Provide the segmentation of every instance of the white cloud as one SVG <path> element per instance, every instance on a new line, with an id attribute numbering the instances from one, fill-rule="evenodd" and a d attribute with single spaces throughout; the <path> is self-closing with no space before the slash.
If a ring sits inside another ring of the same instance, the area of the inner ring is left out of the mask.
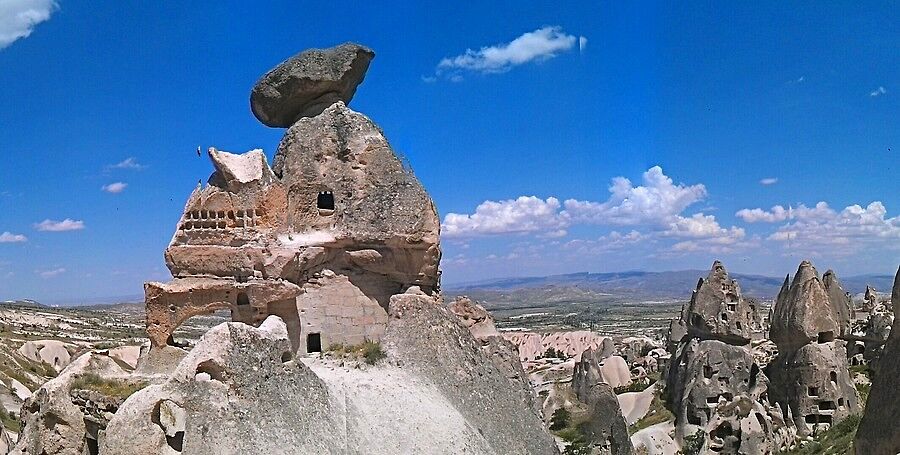
<path id="1" fill-rule="evenodd" d="M 116 194 L 123 192 L 128 185 L 127 183 L 121 182 L 115 182 L 110 184 L 102 186 L 102 190 L 109 193 Z"/>
<path id="2" fill-rule="evenodd" d="M 0 234 L 0 243 L 15 243 L 26 242 L 28 238 L 24 235 L 18 234 L 13 234 L 7 231 Z"/>
<path id="3" fill-rule="evenodd" d="M 48 219 L 34 225 L 35 229 L 46 232 L 59 232 L 81 230 L 85 228 L 84 222 L 80 220 L 74 220 L 67 218 L 61 221 L 57 221 Z"/>
<path id="4" fill-rule="evenodd" d="M 571 50 L 577 41 L 582 49 L 588 40 L 584 37 L 577 38 L 563 32 L 560 26 L 547 26 L 534 31 L 525 33 L 508 43 L 485 47 L 478 50 L 467 49 L 463 54 L 442 59 L 437 66 L 436 71 L 438 75 L 448 72 L 461 71 L 472 71 L 482 73 L 500 73 L 508 71 L 513 67 L 534 61 L 540 61 L 554 57 L 562 52 Z"/>
<path id="5" fill-rule="evenodd" d="M 61 267 L 56 269 L 41 271 L 35 271 L 43 278 L 52 278 L 66 272 L 66 269 Z"/>
<path id="6" fill-rule="evenodd" d="M 581 36 L 578 39 L 579 50 L 583 52 L 586 48 L 588 41 L 587 37 Z"/>
<path id="7" fill-rule="evenodd" d="M 17 40 L 29 36 L 36 25 L 49 19 L 51 15 L 57 8 L 56 2 L 52 0 L 2 0 L 0 4 L 0 49 L 7 47 Z"/>
<path id="8" fill-rule="evenodd" d="M 813 208 L 809 208 L 800 203 L 797 208 L 790 207 L 786 208 L 780 205 L 773 206 L 769 211 L 764 210 L 760 208 L 748 209 L 742 209 L 735 214 L 744 221 L 749 223 L 764 222 L 773 223 L 793 219 L 827 219 L 836 213 L 823 201 L 819 201 Z"/>
<path id="9" fill-rule="evenodd" d="M 111 165 L 107 166 L 107 168 L 112 169 L 120 169 L 141 170 L 146 168 L 147 166 L 139 163 L 136 158 L 130 157 L 118 163 Z"/>
<path id="10" fill-rule="evenodd" d="M 887 91 L 883 86 L 879 86 L 868 95 L 871 97 L 876 97 L 884 95 L 888 92 Z"/>
<path id="11" fill-rule="evenodd" d="M 442 234 L 446 237 L 468 237 L 482 235 L 543 232 L 547 233 L 563 229 L 568 225 L 559 212 L 560 206 L 558 199 L 551 197 L 544 200 L 534 196 L 522 196 L 514 200 L 496 201 L 485 201 L 477 206 L 473 215 L 450 213 L 445 216 L 442 228 Z"/>
<path id="12" fill-rule="evenodd" d="M 759 181 L 760 184 L 766 186 L 774 185 L 778 182 L 778 178 L 774 178 L 770 177 L 768 178 L 764 178 Z"/>
<path id="13" fill-rule="evenodd" d="M 805 81 L 805 76 L 802 76 L 797 79 L 796 78 L 796 83 L 801 83 Z"/>
<path id="14" fill-rule="evenodd" d="M 608 225 L 628 225 L 651 224 L 666 226 L 689 206 L 705 198 L 707 194 L 705 186 L 701 184 L 688 186 L 681 184 L 676 185 L 670 177 L 666 176 L 658 165 L 643 173 L 641 186 L 634 186 L 630 180 L 624 177 L 615 177 L 609 189 L 611 196 L 607 201 L 600 203 L 570 199 L 565 201 L 565 210 L 574 221 Z"/>
<path id="15" fill-rule="evenodd" d="M 867 206 L 851 205 L 838 212 L 830 209 L 815 216 L 793 216 L 794 221 L 779 227 L 774 233 L 769 236 L 769 240 L 785 243 L 793 250 L 802 252 L 827 253 L 834 255 L 849 255 L 868 248 L 876 248 L 884 250 L 900 250 L 900 215 L 888 219 L 886 207 L 879 201 L 874 201 Z"/>
<path id="16" fill-rule="evenodd" d="M 567 235 L 567 229 L 574 225 L 631 226 L 649 228 L 644 233 L 633 230 L 626 235 L 615 231 L 596 240 L 587 241 L 579 240 L 568 242 L 569 248 L 587 248 L 598 251 L 626 244 L 663 238 L 704 240 L 713 239 L 720 244 L 735 245 L 746 236 L 744 230 L 736 227 L 726 228 L 719 225 L 714 216 L 698 213 L 688 216 L 681 215 L 691 205 L 704 199 L 707 193 L 704 184 L 693 185 L 675 184 L 658 165 L 643 173 L 641 185 L 635 187 L 629 179 L 622 177 L 613 178 L 609 190 L 612 195 L 604 202 L 566 200 L 562 205 L 554 196 L 543 200 L 534 196 L 523 196 L 513 200 L 482 202 L 471 215 L 450 213 L 445 216 L 442 226 L 444 237 L 449 238 L 488 235 L 530 233 L 542 238 L 559 238 Z"/>

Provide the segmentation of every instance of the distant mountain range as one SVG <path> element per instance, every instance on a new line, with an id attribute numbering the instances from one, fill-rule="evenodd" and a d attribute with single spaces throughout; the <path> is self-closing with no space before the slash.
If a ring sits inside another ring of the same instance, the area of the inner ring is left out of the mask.
<path id="1" fill-rule="evenodd" d="M 578 287 L 613 294 L 631 294 L 650 297 L 689 298 L 699 279 L 708 275 L 708 271 L 696 270 L 656 272 L 633 271 L 608 273 L 577 273 L 539 277 L 507 278 L 447 285 L 443 286 L 448 293 L 455 294 L 477 291 L 508 291 L 531 288 L 556 287 Z M 759 275 L 729 274 L 732 278 L 736 279 L 745 295 L 764 299 L 775 298 L 785 277 L 770 277 Z M 867 284 L 873 286 L 880 292 L 890 292 L 894 277 L 890 275 L 859 275 L 848 277 L 840 277 L 844 289 L 853 294 L 864 292 Z"/>

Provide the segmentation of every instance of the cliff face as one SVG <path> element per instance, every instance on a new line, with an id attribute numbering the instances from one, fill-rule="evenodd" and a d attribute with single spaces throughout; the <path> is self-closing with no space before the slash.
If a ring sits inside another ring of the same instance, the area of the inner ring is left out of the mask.
<path id="1" fill-rule="evenodd" d="M 864 413 L 857 432 L 855 443 L 856 454 L 889 454 L 900 453 L 900 432 L 895 430 L 895 422 L 900 421 L 900 400 L 897 385 L 900 380 L 900 330 L 892 330 L 879 360 L 877 373 L 874 377 L 871 390 Z M 900 268 L 898 268 L 893 287 L 891 299 L 896 321 L 898 302 L 900 302 Z"/>

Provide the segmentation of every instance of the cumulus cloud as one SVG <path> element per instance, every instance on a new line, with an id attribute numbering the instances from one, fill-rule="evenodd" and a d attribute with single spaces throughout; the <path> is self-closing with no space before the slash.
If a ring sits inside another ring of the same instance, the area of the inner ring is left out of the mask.
<path id="1" fill-rule="evenodd" d="M 442 229 L 443 235 L 447 237 L 466 237 L 482 235 L 543 232 L 547 233 L 563 229 L 569 224 L 559 212 L 561 204 L 558 199 L 551 197 L 544 200 L 534 196 L 522 196 L 514 200 L 494 201 L 486 201 L 478 205 L 472 215 L 464 214 L 448 213 L 445 217 Z"/>
<path id="2" fill-rule="evenodd" d="M 59 232 L 81 230 L 85 228 L 84 222 L 80 220 L 74 220 L 67 218 L 65 220 L 59 221 L 47 219 L 34 225 L 35 229 L 46 232 Z"/>
<path id="3" fill-rule="evenodd" d="M 774 178 L 770 177 L 771 178 L 764 178 L 759 181 L 760 184 L 766 186 L 773 185 L 777 183 L 778 182 L 778 178 Z"/>
<path id="4" fill-rule="evenodd" d="M 566 212 L 576 221 L 597 224 L 626 226 L 630 225 L 651 224 L 666 226 L 689 206 L 704 199 L 707 195 L 706 187 L 702 184 L 691 185 L 675 184 L 671 178 L 665 175 L 661 167 L 655 165 L 642 175 L 642 185 L 634 186 L 630 180 L 624 177 L 615 177 L 609 189 L 611 195 L 607 201 L 601 202 L 580 201 L 571 199 L 565 201 Z"/>
<path id="5" fill-rule="evenodd" d="M 24 235 L 18 234 L 13 234 L 7 231 L 0 234 L 0 243 L 17 243 L 26 242 L 28 238 Z"/>
<path id="6" fill-rule="evenodd" d="M 437 65 L 436 74 L 440 75 L 450 73 L 451 77 L 455 76 L 459 77 L 458 71 L 471 71 L 485 74 L 505 72 L 516 66 L 535 61 L 547 60 L 556 56 L 560 53 L 571 50 L 577 42 L 580 49 L 584 49 L 588 40 L 584 37 L 578 37 L 564 33 L 560 26 L 548 26 L 524 34 L 507 43 L 484 47 L 478 50 L 467 49 L 463 54 L 442 59 Z"/>
<path id="7" fill-rule="evenodd" d="M 121 182 L 115 182 L 101 187 L 102 191 L 109 192 L 107 193 L 117 194 L 123 192 L 128 185 L 127 183 Z"/>
<path id="8" fill-rule="evenodd" d="M 118 163 L 111 165 L 107 166 L 108 169 L 117 169 L 140 170 L 145 169 L 147 166 L 139 163 L 135 157 L 130 157 Z"/>
<path id="9" fill-rule="evenodd" d="M 887 91 L 883 86 L 879 86 L 868 95 L 871 97 L 876 97 L 884 95 L 888 92 Z"/>
<path id="10" fill-rule="evenodd" d="M 2 0 L 0 4 L 0 49 L 7 47 L 17 40 L 28 37 L 36 25 L 49 19 L 51 15 L 57 8 L 56 2 L 52 0 Z"/>
<path id="11" fill-rule="evenodd" d="M 900 216 L 887 217 L 887 210 L 881 201 L 875 201 L 864 207 L 855 204 L 848 206 L 839 212 L 829 208 L 813 216 L 805 215 L 794 215 L 793 221 L 778 228 L 768 239 L 780 242 L 790 242 L 794 248 L 818 248 L 830 246 L 840 247 L 838 251 L 851 251 L 874 245 L 878 245 L 892 249 L 900 249 Z"/>
<path id="12" fill-rule="evenodd" d="M 66 272 L 65 268 L 60 267 L 55 269 L 39 271 L 35 272 L 43 278 L 52 278 Z"/>
<path id="13" fill-rule="evenodd" d="M 790 207 L 786 208 L 780 205 L 773 206 L 770 210 L 767 211 L 760 208 L 748 209 L 743 209 L 736 212 L 736 216 L 749 223 L 765 222 L 772 223 L 795 219 L 826 219 L 833 216 L 836 213 L 830 208 L 826 202 L 820 201 L 814 207 L 809 208 L 800 203 L 797 208 Z"/>
<path id="14" fill-rule="evenodd" d="M 688 207 L 704 199 L 708 192 L 703 184 L 688 185 L 675 183 L 658 165 L 643 173 L 641 185 L 635 185 L 625 177 L 614 177 L 609 188 L 611 194 L 607 200 L 602 202 L 569 199 L 562 203 L 555 197 L 542 199 L 531 195 L 503 201 L 486 201 L 476 207 L 474 214 L 448 213 L 442 225 L 444 237 L 453 238 L 505 234 L 531 234 L 544 238 L 563 238 L 571 226 L 578 225 L 646 227 L 648 231 L 643 233 L 633 230 L 626 235 L 615 231 L 596 240 L 571 243 L 570 247 L 580 246 L 594 249 L 605 248 L 657 238 L 717 239 L 728 244 L 735 244 L 746 236 L 744 230 L 736 227 L 726 228 L 721 226 L 713 215 L 698 213 L 687 216 L 682 214 Z"/>

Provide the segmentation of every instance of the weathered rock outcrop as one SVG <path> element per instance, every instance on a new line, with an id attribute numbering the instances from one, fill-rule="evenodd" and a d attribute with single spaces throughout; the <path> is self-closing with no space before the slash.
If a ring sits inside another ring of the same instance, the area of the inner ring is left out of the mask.
<path id="1" fill-rule="evenodd" d="M 743 298 L 739 286 L 735 280 L 731 279 L 721 262 L 715 261 L 707 278 L 700 280 L 687 306 L 680 315 L 688 337 L 703 339 L 717 339 L 731 344 L 742 345 L 749 343 L 753 331 L 760 328 L 760 320 L 756 306 Z"/>
<path id="2" fill-rule="evenodd" d="M 322 350 L 333 344 L 357 344 L 367 340 L 378 340 L 385 330 L 389 298 L 414 286 L 428 294 L 439 292 L 439 218 L 430 196 L 389 145 L 381 130 L 367 117 L 346 107 L 374 54 L 362 46 L 347 44 L 326 50 L 313 50 L 298 54 L 266 74 L 254 87 L 251 102 L 255 113 L 265 124 L 288 127 L 275 155 L 274 166 L 270 168 L 262 151 L 255 150 L 239 156 L 211 148 L 208 153 L 215 169 L 206 186 L 197 188 L 191 195 L 165 257 L 174 278 L 173 282 L 145 284 L 148 333 L 154 348 L 170 343 L 173 331 L 189 317 L 222 309 L 231 309 L 232 319 L 256 326 L 269 315 L 278 315 L 286 322 L 294 350 L 302 353 Z"/>
<path id="3" fill-rule="evenodd" d="M 109 423 L 98 453 L 105 455 L 140 453 L 226 454 L 267 453 L 388 454 L 394 453 L 557 454 L 553 440 L 532 407 L 530 390 L 524 382 L 514 387 L 507 374 L 485 355 L 478 342 L 452 314 L 429 295 L 403 294 L 391 298 L 390 320 L 382 342 L 388 358 L 362 370 L 322 364 L 318 359 L 294 358 L 286 326 L 279 318 L 269 317 L 257 328 L 238 323 L 225 323 L 210 330 L 164 383 L 145 388 L 125 402 Z"/>
<path id="4" fill-rule="evenodd" d="M 370 49 L 351 43 L 347 43 L 330 49 L 312 49 L 304 51 L 286 60 L 265 74 L 255 85 L 251 93 L 250 103 L 253 113 L 262 123 L 272 127 L 288 127 L 300 118 L 316 116 L 326 108 L 339 101 L 349 103 L 355 93 L 357 87 L 362 81 L 374 54 Z"/>
<path id="5" fill-rule="evenodd" d="M 790 422 L 786 425 L 781 410 L 768 404 L 768 380 L 755 359 L 750 344 L 752 335 L 763 328 L 755 302 L 744 299 L 736 282 L 729 277 L 724 267 L 719 261 L 715 261 L 707 278 L 701 279 L 689 302 L 685 305 L 679 318 L 672 323 L 669 336 L 671 353 L 666 380 L 666 404 L 675 416 L 675 439 L 681 441 L 700 430 L 706 435 L 702 443 L 705 451 L 734 454 L 760 454 L 776 452 L 791 442 L 795 435 Z"/>
<path id="6" fill-rule="evenodd" d="M 481 306 L 467 297 L 459 296 L 448 307 L 462 322 L 472 333 L 477 338 L 483 338 L 500 335 L 495 326 L 493 317 Z"/>
<path id="7" fill-rule="evenodd" d="M 802 261 L 789 289 L 781 291 L 776 301 L 770 335 L 778 347 L 778 356 L 769 364 L 767 372 L 771 381 L 769 399 L 781 405 L 784 412 L 791 415 L 800 435 L 806 436 L 821 428 L 826 428 L 859 411 L 858 395 L 849 375 L 845 342 L 835 338 L 844 328 L 841 317 L 836 309 L 842 305 L 832 303 L 829 293 L 810 262 Z M 838 298 L 846 298 L 842 291 Z"/>
<path id="8" fill-rule="evenodd" d="M 752 454 L 774 453 L 794 439 L 795 431 L 790 423 L 787 424 L 779 408 L 769 405 L 767 398 L 768 380 L 755 361 L 749 350 L 742 346 L 729 345 L 720 341 L 692 339 L 680 347 L 679 351 L 672 361 L 679 368 L 673 368 L 667 384 L 671 408 L 676 411 L 676 437 L 680 439 L 694 434 L 697 428 L 703 429 L 708 435 L 705 449 L 719 453 Z"/>
<path id="9" fill-rule="evenodd" d="M 822 278 L 822 282 L 828 295 L 831 304 L 838 319 L 841 336 L 842 335 L 849 332 L 851 322 L 854 316 L 850 295 L 845 292 L 835 272 L 831 270 L 827 270 Z"/>
<path id="10" fill-rule="evenodd" d="M 532 361 L 541 357 L 550 349 L 567 357 L 579 361 L 583 352 L 588 349 L 601 350 L 608 355 L 615 353 L 615 346 L 613 341 L 610 337 L 601 335 L 595 332 L 581 330 L 579 331 L 540 333 L 526 332 L 506 332 L 501 335 L 518 347 L 520 358 L 523 362 Z"/>
<path id="11" fill-rule="evenodd" d="M 130 382 L 129 373 L 121 368 L 115 360 L 107 356 L 89 352 L 77 358 L 57 377 L 47 382 L 25 401 L 21 414 L 23 426 L 15 448 L 11 453 L 15 455 L 81 455 L 88 452 L 90 447 L 96 448 L 109 417 L 122 401 L 124 397 L 106 396 L 96 391 L 79 389 L 79 378 L 88 375 L 96 375 L 110 381 Z"/>
<path id="12" fill-rule="evenodd" d="M 856 435 L 855 450 L 857 454 L 886 455 L 900 453 L 900 432 L 896 431 L 896 422 L 900 421 L 900 400 L 897 385 L 900 380 L 900 331 L 895 330 L 890 333 L 879 363 L 879 368 L 874 378 L 865 410 Z M 894 306 L 895 319 L 897 315 L 897 304 L 900 300 L 900 268 L 898 268 L 893 287 L 891 299 Z"/>
<path id="13" fill-rule="evenodd" d="M 589 446 L 600 453 L 616 455 L 625 455 L 633 453 L 634 448 L 629 437 L 626 423 L 612 386 L 603 380 L 599 365 L 604 360 L 601 353 L 589 349 L 582 354 L 581 361 L 576 363 L 572 381 L 572 388 L 576 396 L 587 408 L 587 419 L 581 428 Z"/>

